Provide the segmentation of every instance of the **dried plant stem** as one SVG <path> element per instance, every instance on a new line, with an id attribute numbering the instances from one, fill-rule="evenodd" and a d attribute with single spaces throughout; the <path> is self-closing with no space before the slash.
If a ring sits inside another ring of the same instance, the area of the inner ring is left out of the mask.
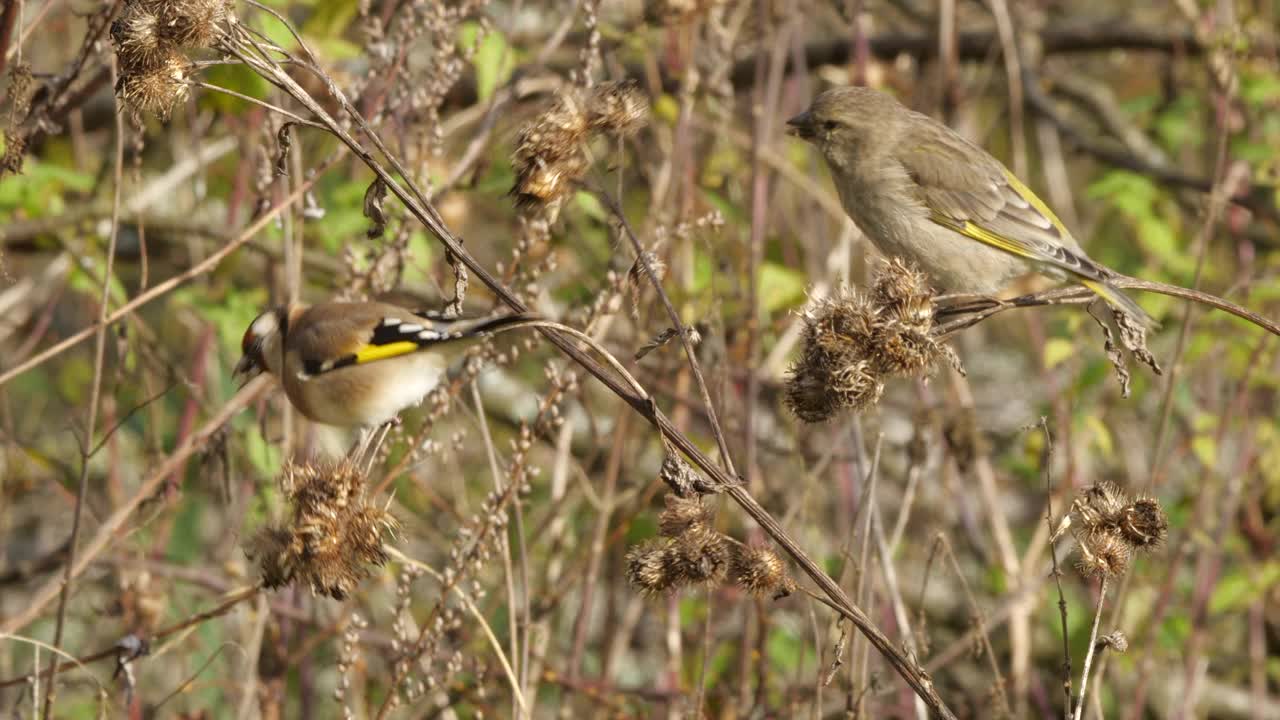
<path id="1" fill-rule="evenodd" d="M 1072 705 L 1071 659 L 1069 641 L 1067 604 L 1062 587 L 1061 578 L 1062 574 L 1058 565 L 1056 551 L 1056 544 L 1050 536 L 1049 549 L 1052 566 L 1051 573 L 1056 584 L 1063 645 L 1063 664 L 1064 720 L 1070 720 Z M 1052 465 L 1054 448 L 1051 434 L 1047 424 L 1047 418 L 1042 416 L 1039 421 L 1044 432 L 1046 447 L 1042 460 L 1046 494 L 1045 520 L 1051 537 L 1055 529 L 1052 510 Z"/>
<path id="2" fill-rule="evenodd" d="M 594 193 L 617 219 L 629 241 L 645 274 L 663 305 L 670 321 L 680 337 L 683 348 L 701 395 L 705 411 L 719 450 L 725 468 L 731 476 L 738 477 L 729 452 L 727 441 L 720 424 L 716 410 L 687 329 L 683 324 L 670 298 L 645 255 L 643 247 L 625 215 L 614 198 L 602 190 Z"/>
<path id="3" fill-rule="evenodd" d="M 985 296 L 941 296 L 943 300 L 964 299 L 963 303 L 939 309 L 938 320 L 954 316 L 960 316 L 935 326 L 934 335 L 939 338 L 945 338 L 1011 308 L 1093 303 L 1096 298 L 1092 291 L 1082 287 L 1065 287 L 1004 300 Z M 1201 291 L 1163 283 L 1124 276 L 1115 278 L 1110 282 L 1119 289 L 1134 289 L 1188 300 L 1221 310 L 1251 323 L 1275 335 L 1280 336 L 1280 323 L 1219 297 Z"/>
<path id="4" fill-rule="evenodd" d="M 69 563 L 71 579 L 78 577 L 124 527 L 125 523 L 141 503 L 152 496 L 161 484 L 194 453 L 203 448 L 212 436 L 233 416 L 250 403 L 271 382 L 265 377 L 261 376 L 252 380 L 210 418 L 208 422 L 184 441 L 140 483 L 135 493 L 103 521 L 83 552 L 77 554 L 74 563 Z M 63 583 L 61 578 L 51 578 L 33 594 L 23 609 L 0 624 L 0 633 L 11 633 L 35 620 L 46 604 L 58 594 Z"/>
<path id="5" fill-rule="evenodd" d="M 1108 577 L 1103 577 L 1100 585 L 1097 605 L 1090 635 L 1089 644 L 1083 665 L 1080 686 L 1080 693 L 1075 703 L 1073 720 L 1081 720 L 1087 694 L 1089 676 L 1097 642 L 1097 637 L 1107 589 Z"/>
<path id="6" fill-rule="evenodd" d="M 521 656 L 520 645 L 519 619 L 516 612 L 517 604 L 514 583 L 514 575 L 509 538 L 509 534 L 501 534 L 499 538 L 503 564 L 504 578 L 508 607 L 508 628 L 511 660 L 519 665 Z M 480 430 L 491 472 L 495 492 L 502 493 L 505 489 L 505 483 L 490 430 L 478 383 L 473 381 L 469 383 L 478 418 Z M 518 718 L 525 717 L 525 712 L 513 713 Z M 512 710 L 523 710 L 518 707 Z"/>
<path id="7" fill-rule="evenodd" d="M 260 216 L 236 237 L 189 269 L 163 282 L 151 287 L 108 315 L 100 322 L 81 330 L 12 368 L 0 374 L 0 387 L 16 376 L 39 365 L 77 345 L 95 334 L 99 328 L 108 326 L 126 317 L 142 306 L 166 294 L 185 282 L 210 272 L 236 250 L 253 240 L 256 234 L 270 223 L 283 211 L 301 198 L 322 177 L 324 172 L 341 158 L 344 153 L 339 152 L 316 168 L 316 172 L 285 198 Z"/>
<path id="8" fill-rule="evenodd" d="M 119 228 L 123 175 L 124 118 L 120 107 L 115 114 L 115 147 L 113 161 L 113 195 L 107 253 L 99 302 L 94 354 L 93 376 L 81 452 L 81 466 L 74 507 L 71 532 L 67 547 L 67 556 L 59 598 L 52 645 L 58 648 L 62 643 L 67 603 L 72 591 L 74 578 L 72 572 L 75 561 L 88 482 L 89 466 L 93 453 L 94 439 L 100 402 L 106 340 L 106 324 Z M 52 674 L 58 663 L 55 655 L 50 662 L 49 670 L 51 677 L 46 686 L 43 704 L 43 717 L 51 718 L 56 686 Z M 110 60 L 113 83 L 117 72 L 114 55 Z"/>
<path id="9" fill-rule="evenodd" d="M 492 332 L 495 334 L 523 328 L 542 328 L 551 329 L 575 337 L 600 355 L 619 376 L 626 380 L 639 397 L 644 398 L 649 397 L 647 391 L 621 363 L 616 357 L 602 346 L 594 337 L 575 328 L 553 321 L 534 318 L 502 327 Z"/>
<path id="10" fill-rule="evenodd" d="M 231 592 L 224 600 L 215 607 L 192 616 L 184 620 L 157 631 L 147 639 L 152 640 L 163 639 L 225 614 L 242 602 L 254 598 L 261 591 L 261 586 L 254 585 Z M 75 658 L 61 651 L 56 651 L 60 655 L 71 659 L 39 674 L 41 678 L 51 677 L 51 673 L 59 673 L 78 667 L 87 671 L 87 664 L 120 655 L 121 650 L 117 645 L 112 646 L 92 654 Z M 25 683 L 32 679 L 31 674 L 0 681 L 0 689 Z M 25 639 L 0 631 L 0 639 Z M 48 647 L 41 643 L 39 647 Z"/>
<path id="11" fill-rule="evenodd" d="M 996 656 L 989 635 L 985 615 L 978 605 L 967 580 L 959 564 L 952 547 L 945 534 L 938 533 L 935 540 L 947 557 L 953 572 L 959 582 L 975 626 L 975 630 L 979 639 L 983 650 L 988 659 L 994 683 L 999 691 L 996 695 L 999 703 L 1000 717 L 1013 717 L 1008 695 L 1007 684 L 997 662 Z"/>
<path id="12" fill-rule="evenodd" d="M 384 545 L 384 550 L 392 557 L 406 564 L 421 570 L 430 575 L 444 586 L 450 588 L 477 622 L 494 652 L 511 688 L 513 696 L 521 717 L 528 717 L 529 710 L 516 675 L 499 641 L 485 617 L 466 592 L 456 585 L 447 583 L 442 575 L 432 567 L 406 555 L 393 546 Z"/>

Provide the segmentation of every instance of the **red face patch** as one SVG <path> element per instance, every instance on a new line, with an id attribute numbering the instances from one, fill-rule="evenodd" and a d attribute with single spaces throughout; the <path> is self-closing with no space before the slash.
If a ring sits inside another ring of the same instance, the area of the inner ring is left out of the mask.
<path id="1" fill-rule="evenodd" d="M 250 355 L 250 351 L 257 339 L 252 323 L 246 330 L 243 336 L 241 345 L 243 354 Z"/>

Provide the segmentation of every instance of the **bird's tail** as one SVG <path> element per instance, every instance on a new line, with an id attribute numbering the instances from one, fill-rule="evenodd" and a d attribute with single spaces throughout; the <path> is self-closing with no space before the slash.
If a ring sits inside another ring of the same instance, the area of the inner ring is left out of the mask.
<path id="1" fill-rule="evenodd" d="M 450 319 L 446 319 L 437 314 L 433 313 L 431 318 L 436 325 L 447 331 L 447 335 L 441 339 L 448 341 L 487 335 L 515 328 L 524 325 L 528 325 L 540 320 L 540 316 L 526 312 L 493 317 Z M 427 313 L 418 313 L 424 317 L 428 317 Z"/>
<path id="2" fill-rule="evenodd" d="M 473 330 L 471 334 L 482 335 L 495 333 L 517 328 L 521 326 L 531 325 L 543 320 L 542 317 L 530 312 L 523 312 L 482 320 Z"/>
<path id="3" fill-rule="evenodd" d="M 1104 280 L 1099 280 L 1080 278 L 1080 282 L 1104 300 L 1113 308 L 1128 315 L 1139 322 L 1147 329 L 1156 329 L 1160 324 L 1144 310 L 1132 299 L 1109 283 Z"/>

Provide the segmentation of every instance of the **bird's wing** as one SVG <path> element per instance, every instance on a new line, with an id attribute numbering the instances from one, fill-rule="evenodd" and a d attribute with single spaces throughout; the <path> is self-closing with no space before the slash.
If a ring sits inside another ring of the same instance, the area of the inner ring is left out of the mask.
<path id="1" fill-rule="evenodd" d="M 1108 273 L 1080 251 L 1074 239 L 1049 208 L 1001 164 L 980 148 L 952 132 L 936 131 L 904 142 L 896 156 L 916 185 L 919 200 L 928 208 L 933 221 L 977 241 L 1027 259 L 1046 268 L 1088 280 L 1103 281 Z"/>
<path id="2" fill-rule="evenodd" d="M 392 304 L 367 302 L 363 303 L 326 303 L 312 306 L 290 325 L 287 340 L 287 349 L 297 353 L 301 364 L 300 378 L 305 379 L 351 365 L 367 364 L 401 356 L 432 346 L 494 331 L 503 326 L 526 320 L 527 316 L 515 315 L 490 318 L 448 320 L 438 316 L 430 317 Z"/>
<path id="3" fill-rule="evenodd" d="M 1052 210 L 1006 168 L 983 150 L 947 128 L 930 128 L 905 139 L 897 156 L 917 188 L 918 198 L 929 210 L 931 220 L 971 239 L 1027 259 L 1042 269 L 1071 277 L 1092 290 L 1114 307 L 1119 308 L 1147 326 L 1154 327 L 1156 322 L 1131 299 L 1108 282 L 1113 273 L 1087 257 Z"/>

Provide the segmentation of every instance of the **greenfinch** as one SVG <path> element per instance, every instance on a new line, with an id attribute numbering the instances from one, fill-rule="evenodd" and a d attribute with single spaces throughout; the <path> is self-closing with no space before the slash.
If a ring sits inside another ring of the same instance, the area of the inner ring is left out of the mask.
<path id="1" fill-rule="evenodd" d="M 788 121 L 790 132 L 814 145 L 826 160 L 845 211 L 881 253 L 911 261 L 928 274 L 939 292 L 992 294 L 1004 289 L 1014 278 L 1032 271 L 1085 285 L 1114 308 L 1149 326 L 1153 324 L 1149 316 L 1111 283 L 1119 274 L 1089 258 L 1069 231 L 1044 202 L 992 155 L 940 122 L 905 107 L 889 94 L 865 87 L 840 87 L 821 93 L 807 110 Z"/>

